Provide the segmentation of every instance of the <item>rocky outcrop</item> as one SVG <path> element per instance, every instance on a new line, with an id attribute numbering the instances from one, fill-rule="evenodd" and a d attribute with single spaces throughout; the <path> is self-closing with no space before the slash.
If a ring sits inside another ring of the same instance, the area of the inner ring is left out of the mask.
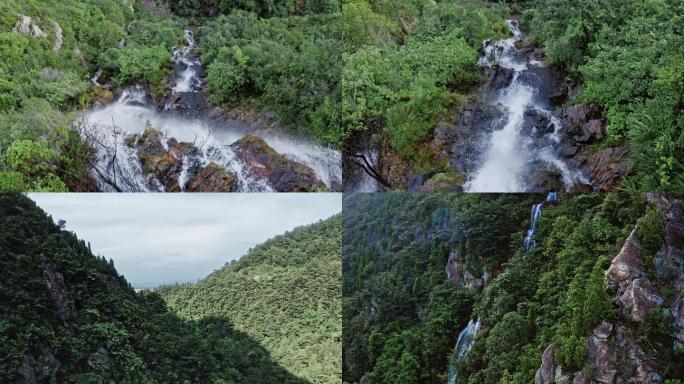
<path id="1" fill-rule="evenodd" d="M 33 21 L 31 17 L 19 14 L 19 19 L 12 30 L 12 33 L 18 33 L 27 35 L 39 38 L 48 36 L 47 34 L 41 30 L 39 26 Z"/>
<path id="2" fill-rule="evenodd" d="M 662 382 L 662 376 L 657 370 L 654 357 L 647 355 L 637 343 L 634 333 L 630 329 L 623 325 L 616 326 L 616 339 L 617 343 L 625 353 L 635 371 L 632 376 L 632 382 L 651 384 L 658 384 Z"/>
<path id="3" fill-rule="evenodd" d="M 103 347 L 99 347 L 96 352 L 91 354 L 88 359 L 88 365 L 92 368 L 97 371 L 106 371 L 110 369 L 112 365 L 112 360 L 109 352 Z"/>
<path id="4" fill-rule="evenodd" d="M 593 330 L 588 342 L 588 358 L 590 363 L 595 369 L 591 378 L 596 382 L 610 384 L 614 383 L 615 378 L 617 374 L 617 354 L 614 346 L 609 340 L 613 330 L 613 324 L 604 321 Z"/>
<path id="5" fill-rule="evenodd" d="M 181 159 L 174 156 L 171 152 L 167 150 L 162 142 L 163 138 L 162 133 L 151 128 L 147 128 L 140 136 L 132 136 L 127 143 L 131 148 L 136 148 L 138 157 L 141 163 L 143 172 L 148 175 L 152 175 L 164 186 L 164 190 L 168 192 L 180 191 L 180 187 L 178 183 L 178 176 L 182 168 L 182 163 Z"/>
<path id="6" fill-rule="evenodd" d="M 205 167 L 193 178 L 187 183 L 186 190 L 189 192 L 233 192 L 236 188 L 236 181 L 235 176 L 216 163 L 210 163 Z"/>
<path id="7" fill-rule="evenodd" d="M 542 356 L 542 360 L 540 368 L 536 372 L 534 380 L 535 384 L 549 384 L 553 382 L 555 376 L 554 361 L 554 357 L 553 346 L 551 343 L 544 351 Z"/>
<path id="8" fill-rule="evenodd" d="M 623 312 L 628 317 L 637 322 L 644 322 L 649 313 L 663 303 L 663 299 L 655 293 L 651 284 L 646 277 L 635 279 L 629 283 L 622 294 L 618 299 Z"/>
<path id="9" fill-rule="evenodd" d="M 52 351 L 44 347 L 39 347 L 37 354 L 37 358 L 30 354 L 25 355 L 22 360 L 21 364 L 18 369 L 18 373 L 22 378 L 21 384 L 34 384 L 47 382 L 48 379 L 52 373 L 60 368 L 61 364 L 52 352 Z"/>
<path id="10" fill-rule="evenodd" d="M 613 147 L 596 151 L 579 153 L 576 158 L 582 171 L 590 180 L 592 185 L 597 189 L 604 191 L 611 191 L 615 190 L 624 177 L 630 173 L 631 169 L 631 164 L 629 160 L 629 150 L 625 147 Z"/>
<path id="11" fill-rule="evenodd" d="M 266 180 L 276 190 L 280 192 L 298 192 L 311 191 L 325 188 L 324 184 L 316 178 L 315 172 L 309 167 L 303 164 L 290 160 L 279 154 L 262 139 L 248 134 L 230 146 L 240 160 L 244 162 L 251 175 L 257 179 Z"/>
<path id="12" fill-rule="evenodd" d="M 53 27 L 53 32 L 55 36 L 54 40 L 53 51 L 54 54 L 58 54 L 62 46 L 63 42 L 63 31 L 61 27 L 60 27 L 58 23 L 53 21 L 52 23 Z"/>
<path id="13" fill-rule="evenodd" d="M 643 263 L 640 254 L 640 248 L 638 240 L 638 227 L 635 227 L 625 241 L 619 253 L 612 261 L 609 267 L 605 273 L 606 283 L 609 292 L 615 294 L 621 295 L 629 284 L 634 280 L 643 276 Z"/>
<path id="14" fill-rule="evenodd" d="M 74 303 L 69 296 L 66 290 L 63 276 L 57 269 L 53 262 L 45 258 L 43 269 L 46 279 L 46 285 L 52 299 L 56 316 L 63 322 L 65 323 L 72 317 L 75 312 L 75 308 Z"/>

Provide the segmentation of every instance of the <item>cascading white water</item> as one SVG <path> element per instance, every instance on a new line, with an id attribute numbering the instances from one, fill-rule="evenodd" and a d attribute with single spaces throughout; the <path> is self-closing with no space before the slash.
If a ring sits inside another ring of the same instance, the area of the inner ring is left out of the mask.
<path id="1" fill-rule="evenodd" d="M 460 332 L 450 360 L 450 368 L 448 376 L 448 384 L 457 384 L 458 364 L 463 361 L 474 345 L 476 336 L 480 328 L 481 323 L 479 316 L 476 321 L 470 320 L 467 326 Z"/>
<path id="2" fill-rule="evenodd" d="M 132 135 L 141 134 L 149 125 L 163 134 L 162 145 L 167 146 L 167 140 L 173 138 L 180 142 L 194 143 L 199 153 L 184 157 L 179 179 L 181 190 L 185 189 L 191 167 L 203 167 L 212 162 L 219 164 L 235 175 L 237 182 L 237 190 L 245 192 L 272 191 L 272 187 L 264 180 L 256 180 L 233 152 L 230 145 L 244 136 L 249 129 L 246 124 L 236 121 L 216 122 L 207 117 L 197 116 L 192 118 L 172 111 L 168 102 L 162 112 L 150 100 L 145 90 L 140 85 L 127 88 L 114 103 L 89 112 L 76 122 L 82 136 L 95 149 L 91 175 L 101 191 L 163 191 L 164 186 L 152 176 L 144 174 L 136 150 L 126 145 L 125 140 Z M 259 135 L 276 151 L 289 159 L 306 165 L 313 169 L 317 178 L 330 187 L 341 182 L 341 152 L 326 147 L 291 138 L 285 135 Z M 195 42 L 191 32 L 186 31 L 187 46 L 174 49 L 174 60 L 179 68 L 171 95 L 192 92 L 200 92 L 201 82 L 199 78 L 201 65 L 193 55 Z M 96 85 L 99 73 L 92 79 Z"/>
<path id="3" fill-rule="evenodd" d="M 527 231 L 523 242 L 525 249 L 529 251 L 535 244 L 534 235 L 536 228 L 537 221 L 541 215 L 543 208 L 543 203 L 539 203 L 534 205 L 531 211 L 531 223 L 530 227 Z"/>
<path id="4" fill-rule="evenodd" d="M 448 377 L 448 384 L 457 384 L 458 364 L 464 360 L 474 345 L 477 333 L 481 326 L 479 316 L 475 322 L 471 319 L 466 327 L 460 332 L 455 346 L 453 350 L 450 362 L 450 367 Z M 534 233 L 536 229 L 538 220 L 541 216 L 544 203 L 533 204 L 531 212 L 531 222 L 530 227 L 526 233 L 523 244 L 526 250 L 530 251 L 535 244 Z M 552 203 L 556 203 L 560 200 L 557 192 L 549 192 L 546 197 L 545 202 Z M 451 273 L 447 265 L 447 274 L 451 279 Z M 485 279 L 485 287 L 487 283 Z"/>
<path id="5" fill-rule="evenodd" d="M 484 49 L 485 53 L 480 60 L 481 65 L 492 68 L 496 66 L 514 71 L 508 87 L 498 90 L 493 102 L 501 106 L 505 112 L 503 121 L 493 121 L 494 127 L 503 126 L 491 134 L 484 153 L 482 164 L 466 183 L 464 187 L 468 192 L 523 192 L 530 189 L 527 178 L 531 172 L 531 164 L 541 164 L 557 169 L 561 174 L 562 180 L 567 189 L 579 181 L 586 182 L 580 173 L 572 170 L 553 152 L 553 146 L 559 143 L 560 121 L 554 116 L 542 100 L 538 100 L 539 90 L 525 82 L 524 76 L 532 76 L 529 69 L 542 66 L 541 62 L 525 56 L 515 46 L 523 37 L 517 22 L 509 19 L 508 23 L 513 36 L 509 38 L 491 43 L 485 42 Z M 539 145 L 539 142 L 523 133 L 526 111 L 532 109 L 534 113 L 547 117 L 554 126 L 547 145 Z"/>

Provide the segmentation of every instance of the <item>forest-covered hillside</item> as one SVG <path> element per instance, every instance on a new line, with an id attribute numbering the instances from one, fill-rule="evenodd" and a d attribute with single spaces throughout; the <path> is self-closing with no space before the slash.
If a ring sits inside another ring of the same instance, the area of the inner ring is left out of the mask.
<path id="1" fill-rule="evenodd" d="M 600 194 L 564 195 L 561 202 L 546 202 L 543 195 L 481 195 L 388 193 L 380 194 L 356 194 L 344 196 L 343 243 L 343 349 L 344 353 L 343 380 L 349 383 L 446 383 L 498 383 L 583 383 L 596 382 L 681 383 L 684 378 L 683 288 L 684 206 L 681 200 L 661 195 Z M 475 342 L 455 353 L 456 342 L 470 320 Z M 529 246 L 525 248 L 523 240 L 531 226 L 533 204 L 544 203 Z"/>
<path id="2" fill-rule="evenodd" d="M 283 131 L 314 142 L 339 148 L 342 138 L 339 122 L 341 11 L 339 0 L 306 1 L 223 1 L 93 0 L 10 0 L 0 3 L 0 165 L 0 191 L 91 191 L 98 188 L 88 174 L 94 166 L 94 144 L 84 138 L 78 117 L 90 110 L 110 104 L 133 84 L 141 84 L 161 110 L 174 85 L 175 67 L 174 48 L 185 45 L 184 29 L 198 30 L 198 51 L 202 60 L 202 90 L 213 104 L 233 117 L 252 121 L 268 115 Z"/>
<path id="3" fill-rule="evenodd" d="M 111 260 L 93 254 L 88 243 L 60 227 L 28 198 L 22 195 L 0 194 L 0 266 L 4 272 L 0 284 L 0 383 L 71 383 L 76 384 L 133 383 L 306 383 L 311 381 L 302 377 L 306 372 L 293 373 L 292 367 L 285 368 L 273 358 L 283 352 L 273 347 L 292 342 L 292 321 L 275 322 L 266 317 L 254 317 L 250 324 L 254 329 L 269 330 L 268 346 L 237 328 L 244 319 L 230 317 L 227 313 L 199 313 L 191 319 L 181 317 L 170 309 L 158 293 L 147 291 L 136 293 L 124 277 L 118 274 Z M 334 351 L 339 354 L 339 285 L 339 272 L 320 275 L 320 285 L 331 284 L 331 293 L 316 300 L 318 307 L 313 308 L 296 301 L 281 301 L 277 298 L 294 294 L 292 288 L 279 292 L 284 286 L 270 286 L 268 292 L 253 285 L 235 286 L 235 299 L 244 302 L 270 302 L 275 308 L 287 308 L 289 314 L 296 318 L 308 333 L 294 347 L 309 352 L 298 357 L 300 361 L 312 361 L 323 351 Z M 339 217 L 305 229 L 296 230 L 277 241 L 292 245 L 299 241 L 315 243 L 318 248 L 336 254 L 339 261 Z M 283 253 L 270 254 L 265 250 L 274 248 L 262 245 L 242 263 L 264 273 L 262 282 L 268 284 L 274 273 L 274 263 L 288 266 L 288 261 L 279 258 Z M 305 282 L 310 276 L 293 267 L 285 276 L 292 281 Z M 317 322 L 328 318 L 327 330 Z M 312 234 L 326 234 L 326 241 Z M 325 266 L 325 261 L 320 259 L 316 262 Z"/>
<path id="4" fill-rule="evenodd" d="M 489 134 L 506 128 L 498 125 L 504 115 L 514 127 L 497 148 L 513 159 L 524 158 L 534 174 L 519 191 L 558 190 L 557 174 L 569 172 L 558 164 L 564 161 L 569 169 L 581 172 L 587 179 L 565 184 L 570 189 L 576 184 L 585 184 L 581 189 L 615 190 L 621 188 L 645 192 L 654 190 L 679 191 L 684 187 L 684 67 L 684 4 L 677 0 L 586 0 L 470 1 L 390 0 L 351 0 L 343 2 L 344 50 L 342 125 L 347 138 L 345 171 L 353 173 L 359 164 L 371 169 L 383 189 L 456 190 L 461 188 L 482 191 L 468 184 L 492 154 L 487 152 Z M 553 131 L 548 143 L 541 138 Z M 524 98 L 536 98 L 532 104 Z M 503 187 L 492 191 L 507 192 Z"/>
<path id="5" fill-rule="evenodd" d="M 276 237 L 254 248 L 246 255 L 194 284 L 163 287 L 155 290 L 181 318 L 191 320 L 217 316 L 230 318 L 236 329 L 243 332 L 263 344 L 271 353 L 272 358 L 293 373 L 314 383 L 339 383 L 341 372 L 341 283 L 342 273 L 340 252 L 341 246 L 341 216 L 339 215 L 312 225 L 298 228 Z"/>

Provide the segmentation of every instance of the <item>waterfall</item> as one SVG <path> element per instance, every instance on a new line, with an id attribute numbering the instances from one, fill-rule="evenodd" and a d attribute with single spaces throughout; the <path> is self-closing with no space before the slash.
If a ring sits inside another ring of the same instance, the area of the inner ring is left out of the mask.
<path id="1" fill-rule="evenodd" d="M 534 234 L 536 227 L 537 221 L 541 215 L 543 208 L 543 203 L 539 203 L 533 205 L 531 212 L 531 223 L 530 227 L 527 231 L 523 242 L 524 248 L 528 251 L 535 245 Z"/>
<path id="2" fill-rule="evenodd" d="M 509 84 L 500 89 L 487 90 L 493 94 L 491 102 L 502 107 L 505 113 L 504 117 L 491 122 L 494 129 L 487 142 L 482 145 L 482 158 L 480 166 L 471 176 L 464 186 L 468 192 L 524 192 L 534 188 L 534 171 L 553 168 L 559 171 L 565 187 L 569 188 L 577 182 L 585 180 L 581 173 L 570 168 L 555 152 L 560 139 L 559 131 L 561 127 L 560 120 L 552 115 L 547 97 L 541 91 L 544 85 L 539 73 L 545 69 L 543 63 L 516 48 L 516 44 L 524 38 L 517 21 L 509 20 L 508 24 L 513 36 L 509 38 L 494 42 L 485 41 L 484 46 L 484 54 L 480 60 L 480 64 L 495 71 L 502 70 L 507 73 L 512 73 Z M 540 126 L 539 121 L 547 121 L 544 126 Z"/>
<path id="3" fill-rule="evenodd" d="M 189 171 L 200 169 L 213 162 L 222 166 L 236 177 L 237 192 L 257 192 L 274 190 L 266 181 L 251 175 L 246 165 L 235 155 L 230 145 L 249 133 L 260 137 L 278 153 L 293 161 L 309 166 L 315 173 L 317 178 L 330 188 L 341 183 L 342 174 L 340 151 L 283 134 L 254 132 L 248 124 L 242 121 L 217 119 L 204 108 L 201 86 L 201 63 L 195 55 L 196 44 L 192 32 L 188 30 L 185 34 L 186 46 L 173 48 L 173 60 L 176 65 L 171 92 L 162 109 L 156 105 L 142 86 L 135 85 L 125 89 L 116 101 L 101 108 L 91 110 L 76 121 L 75 125 L 82 137 L 94 149 L 91 176 L 101 191 L 145 192 L 152 191 L 163 191 L 164 187 L 160 181 L 143 172 L 137 150 L 127 145 L 126 141 L 130 136 L 141 134 L 149 125 L 163 134 L 163 146 L 171 137 L 180 142 L 193 143 L 198 150 L 184 156 L 179 179 L 180 190 L 185 190 Z M 100 87 L 99 78 L 102 72 L 98 71 L 92 78 L 92 83 Z"/>
<path id="4" fill-rule="evenodd" d="M 458 364 L 464 360 L 474 345 L 476 336 L 481 324 L 479 316 L 476 321 L 470 320 L 467 326 L 460 332 L 450 360 L 450 368 L 448 378 L 448 384 L 457 384 Z"/>
<path id="5" fill-rule="evenodd" d="M 455 346 L 453 350 L 450 362 L 450 367 L 448 377 L 448 384 L 457 384 L 458 365 L 464 360 L 474 344 L 477 333 L 480 328 L 480 316 L 475 322 L 471 319 L 466 327 L 460 332 Z M 524 247 L 528 252 L 535 245 L 534 234 L 537 224 L 542 212 L 544 203 L 538 203 L 533 205 L 531 212 L 531 223 L 530 227 L 527 231 L 523 243 Z M 556 203 L 560 200 L 557 192 L 549 192 L 544 201 L 551 203 Z M 449 267 L 447 263 L 447 274 L 450 275 Z"/>

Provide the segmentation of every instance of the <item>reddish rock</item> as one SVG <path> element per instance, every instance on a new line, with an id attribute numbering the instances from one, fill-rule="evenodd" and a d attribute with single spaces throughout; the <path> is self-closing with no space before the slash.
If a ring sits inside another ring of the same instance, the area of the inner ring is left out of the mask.
<path id="1" fill-rule="evenodd" d="M 576 141 L 584 143 L 587 142 L 595 142 L 600 140 L 604 137 L 605 133 L 605 123 L 603 119 L 592 119 L 581 126 L 580 134 L 575 136 Z"/>
<path id="2" fill-rule="evenodd" d="M 648 384 L 660 384 L 662 381 L 662 377 L 657 368 L 654 357 L 648 355 L 641 349 L 637 343 L 633 332 L 628 328 L 620 324 L 616 330 L 616 339 L 618 344 L 623 348 L 635 369 L 635 377 L 636 381 L 630 380 L 628 381 Z"/>
<path id="3" fill-rule="evenodd" d="M 313 191 L 327 187 L 321 181 L 317 179 L 314 171 L 309 167 L 300 163 L 290 160 L 278 153 L 272 148 L 262 139 L 251 135 L 247 135 L 231 145 L 231 147 L 236 154 L 245 164 L 251 175 L 257 179 L 265 179 L 276 191 L 283 192 L 300 192 Z"/>
<path id="4" fill-rule="evenodd" d="M 617 147 L 613 148 L 609 148 L 589 153 L 582 153 L 577 157 L 584 174 L 588 176 L 594 186 L 602 191 L 612 191 L 616 189 L 621 181 L 631 170 L 631 165 L 628 159 L 628 149 L 625 147 Z"/>
<path id="5" fill-rule="evenodd" d="M 643 268 L 637 234 L 638 228 L 635 227 L 625 241 L 622 248 L 616 257 L 612 260 L 611 264 L 605 273 L 606 285 L 610 293 L 622 293 L 626 287 L 635 279 L 643 276 Z"/>
<path id="6" fill-rule="evenodd" d="M 614 383 L 615 378 L 617 374 L 617 364 L 616 351 L 607 338 L 603 338 L 604 330 L 598 329 L 606 326 L 602 324 L 594 330 L 594 335 L 589 338 L 588 345 L 588 355 L 589 359 L 596 368 L 595 369 L 593 376 L 594 381 L 601 383 L 610 384 Z"/>
<path id="7" fill-rule="evenodd" d="M 177 177 L 182 167 L 182 159 L 174 156 L 171 152 L 167 151 L 162 142 L 163 137 L 162 133 L 152 128 L 148 128 L 139 136 L 134 136 L 127 140 L 130 147 L 137 149 L 137 153 L 144 173 L 153 175 L 165 187 L 165 191 L 169 192 L 174 191 L 180 191 L 180 187 L 178 183 Z"/>
<path id="8" fill-rule="evenodd" d="M 570 132 L 579 133 L 579 129 L 587 122 L 593 119 L 597 119 L 601 117 L 601 114 L 598 105 L 592 103 L 587 105 L 565 107 L 560 110 L 560 115 L 562 119 L 566 121 L 571 125 Z"/>
<path id="9" fill-rule="evenodd" d="M 233 192 L 236 188 L 236 181 L 235 176 L 216 163 L 210 163 L 204 168 L 194 177 L 188 181 L 186 188 L 187 192 Z"/>
<path id="10" fill-rule="evenodd" d="M 661 305 L 663 301 L 661 297 L 654 293 L 651 285 L 649 281 L 645 276 L 634 280 L 626 286 L 624 292 L 619 298 L 619 302 L 624 314 L 633 320 L 639 322 L 643 322 L 651 311 Z"/>

